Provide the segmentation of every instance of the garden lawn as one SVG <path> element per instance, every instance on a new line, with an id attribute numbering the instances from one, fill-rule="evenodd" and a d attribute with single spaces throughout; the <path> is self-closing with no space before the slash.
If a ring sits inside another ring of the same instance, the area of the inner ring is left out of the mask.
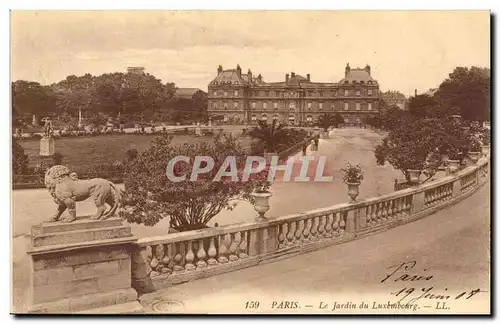
<path id="1" fill-rule="evenodd" d="M 140 152 L 149 147 L 150 143 L 155 136 L 153 135 L 138 135 L 128 134 L 126 135 L 108 135 L 89 137 L 73 137 L 59 138 L 55 140 L 55 144 L 56 152 L 62 154 L 63 158 L 62 163 L 73 169 L 77 169 L 87 167 L 91 165 L 108 164 L 124 160 L 127 149 L 134 148 Z M 24 140 L 18 142 L 24 149 L 29 158 L 29 166 L 32 167 L 36 166 L 38 156 L 40 147 L 39 140 Z M 175 145 L 181 145 L 185 143 L 196 143 L 213 140 L 213 136 L 205 136 L 197 137 L 193 135 L 174 135 L 172 142 Z M 250 147 L 250 138 L 240 138 L 243 147 Z"/>

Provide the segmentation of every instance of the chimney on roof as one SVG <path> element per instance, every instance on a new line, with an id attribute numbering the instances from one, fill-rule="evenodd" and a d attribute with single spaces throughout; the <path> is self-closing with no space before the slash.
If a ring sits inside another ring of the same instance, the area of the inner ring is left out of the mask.
<path id="1" fill-rule="evenodd" d="M 291 77 L 294 78 L 295 76 L 295 72 L 291 72 Z"/>
<path id="2" fill-rule="evenodd" d="M 223 69 L 222 65 L 219 65 L 218 69 L 217 70 L 218 74 L 222 73 Z"/>
<path id="3" fill-rule="evenodd" d="M 238 64 L 236 69 L 238 76 L 242 77 L 241 76 L 241 68 L 239 64 Z"/>
<path id="4" fill-rule="evenodd" d="M 288 85 L 289 79 L 289 75 L 287 72 L 286 77 L 286 82 Z"/>
<path id="5" fill-rule="evenodd" d="M 259 83 L 262 82 L 262 77 L 260 73 L 257 78 L 258 78 Z"/>
<path id="6" fill-rule="evenodd" d="M 307 74 L 307 81 L 311 82 L 310 81 L 310 74 Z"/>
<path id="7" fill-rule="evenodd" d="M 370 76 L 371 74 L 371 69 L 370 65 L 367 64 L 364 69 Z"/>
<path id="8" fill-rule="evenodd" d="M 350 67 L 348 62 L 345 68 L 345 77 L 347 77 L 347 76 L 350 71 Z"/>
<path id="9" fill-rule="evenodd" d="M 252 73 L 250 69 L 249 68 L 247 75 L 248 73 L 248 81 L 251 82 L 252 80 Z"/>
<path id="10" fill-rule="evenodd" d="M 417 89 L 415 89 L 414 92 L 415 96 L 417 96 Z"/>

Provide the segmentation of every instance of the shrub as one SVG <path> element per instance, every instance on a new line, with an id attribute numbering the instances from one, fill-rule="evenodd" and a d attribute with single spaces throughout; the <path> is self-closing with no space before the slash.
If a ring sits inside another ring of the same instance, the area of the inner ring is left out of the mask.
<path id="1" fill-rule="evenodd" d="M 217 136 L 212 143 L 204 142 L 179 146 L 171 145 L 171 138 L 167 136 L 159 136 L 152 141 L 150 147 L 142 152 L 132 167 L 127 169 L 124 180 L 125 189 L 122 193 L 121 202 L 123 207 L 119 214 L 129 222 L 152 226 L 165 217 L 170 216 L 171 227 L 177 230 L 182 231 L 204 228 L 209 221 L 224 209 L 231 209 L 235 206 L 237 199 L 247 199 L 253 202 L 250 195 L 254 189 L 268 188 L 267 173 L 263 172 L 253 175 L 248 181 L 234 181 L 229 176 L 224 176 L 218 181 L 212 181 L 228 156 L 234 156 L 237 169 L 237 179 L 241 180 L 244 165 L 247 155 L 235 138 L 229 135 L 223 137 Z M 192 164 L 196 156 L 207 156 L 213 158 L 214 164 L 213 170 L 206 173 L 199 174 L 196 181 L 189 181 L 192 173 Z M 167 166 L 171 159 L 178 156 L 188 156 L 191 163 L 180 162 L 175 164 L 173 171 L 175 176 L 186 175 L 186 180 L 177 182 L 170 181 L 166 174 Z"/>
<path id="2" fill-rule="evenodd" d="M 27 174 L 28 172 L 28 157 L 25 153 L 24 155 L 24 150 L 22 146 L 19 144 L 17 140 L 13 138 L 12 141 L 12 170 L 13 174 Z"/>

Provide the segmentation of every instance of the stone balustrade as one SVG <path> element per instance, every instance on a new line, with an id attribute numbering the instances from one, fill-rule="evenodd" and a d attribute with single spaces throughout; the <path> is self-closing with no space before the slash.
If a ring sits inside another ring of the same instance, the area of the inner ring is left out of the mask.
<path id="1" fill-rule="evenodd" d="M 164 236 L 139 239 L 136 244 L 137 249 L 132 256 L 132 286 L 140 293 L 150 292 L 183 282 L 270 262 L 319 249 L 385 230 L 424 217 L 461 200 L 475 192 L 489 180 L 489 157 L 484 157 L 476 163 L 452 175 L 400 191 L 354 203 L 347 203 L 297 214 L 289 215 L 262 222 L 243 223 L 213 228 L 170 234 Z"/>

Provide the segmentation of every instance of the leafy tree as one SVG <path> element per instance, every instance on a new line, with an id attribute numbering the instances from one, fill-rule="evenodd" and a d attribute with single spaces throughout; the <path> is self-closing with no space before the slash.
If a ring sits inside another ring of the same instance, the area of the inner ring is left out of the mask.
<path id="1" fill-rule="evenodd" d="M 130 222 L 152 226 L 169 215 L 172 228 L 182 231 L 204 228 L 209 221 L 224 209 L 233 209 L 236 199 L 248 199 L 252 201 L 250 194 L 257 188 L 268 188 L 267 173 L 262 172 L 251 177 L 246 181 L 233 181 L 241 180 L 247 156 L 245 151 L 232 136 L 221 137 L 217 136 L 212 144 L 206 142 L 176 146 L 172 145 L 170 137 L 163 135 L 153 139 L 150 147 L 144 151 L 127 169 L 124 181 L 125 189 L 122 193 L 122 205 L 121 216 Z M 215 164 L 211 171 L 199 174 L 196 181 L 190 181 L 193 170 L 192 166 L 196 156 L 204 156 L 211 157 Z M 234 158 L 237 168 L 237 179 L 225 176 L 218 181 L 213 181 L 226 158 L 230 156 Z M 173 170 L 175 176 L 186 175 L 186 180 L 175 182 L 168 179 L 166 172 L 169 161 L 177 156 L 188 156 L 191 163 L 181 162 L 176 163 Z"/>
<path id="2" fill-rule="evenodd" d="M 13 174 L 27 174 L 28 172 L 28 157 L 25 153 L 24 155 L 24 150 L 22 146 L 14 139 L 12 139 L 12 168 Z"/>
<path id="3" fill-rule="evenodd" d="M 334 121 L 334 118 L 332 114 L 328 114 L 327 113 L 320 115 L 318 118 L 317 126 L 321 127 L 324 131 L 327 131 L 329 127 L 333 125 Z"/>
<path id="4" fill-rule="evenodd" d="M 55 97 L 50 87 L 43 86 L 36 82 L 32 82 L 21 80 L 11 83 L 12 101 L 12 117 L 20 117 L 27 114 L 41 116 L 47 115 L 50 112 L 54 111 Z"/>
<path id="5" fill-rule="evenodd" d="M 458 107 L 461 115 L 465 120 L 480 120 L 478 121 L 490 120 L 490 86 L 491 82 L 490 75 L 490 69 L 475 67 L 470 68 L 464 67 L 458 67 L 451 73 L 447 79 L 443 81 L 435 95 L 444 106 L 444 108 L 448 110 L 454 107 Z"/>
<path id="6" fill-rule="evenodd" d="M 406 171 L 410 169 L 417 170 L 423 170 L 428 176 L 428 178 L 432 177 L 436 172 L 441 163 L 443 155 L 447 156 L 451 159 L 456 159 L 460 160 L 464 158 L 471 148 L 473 133 L 466 129 L 461 122 L 458 122 L 449 118 L 433 119 L 408 119 L 403 121 L 399 126 L 392 129 L 382 143 L 375 148 L 375 156 L 377 160 L 377 164 L 382 165 L 387 161 L 395 168 L 401 171 L 407 180 L 409 180 L 409 173 Z"/>
<path id="7" fill-rule="evenodd" d="M 439 102 L 439 100 L 435 97 L 431 96 L 427 94 L 421 94 L 423 95 L 418 95 L 410 98 L 409 103 L 409 110 L 410 114 L 416 117 L 425 118 L 429 118 L 442 117 L 446 116 L 446 111 L 442 107 Z"/>
<path id="8" fill-rule="evenodd" d="M 248 134 L 251 138 L 259 139 L 261 141 L 265 144 L 265 150 L 268 152 L 277 152 L 277 147 L 279 143 L 283 143 L 287 137 L 286 129 L 283 124 L 278 124 L 277 120 L 273 120 L 270 124 L 265 121 L 258 120 L 258 124 L 249 131 Z"/>
<path id="9" fill-rule="evenodd" d="M 326 113 L 319 116 L 317 126 L 323 128 L 326 132 L 330 126 L 338 127 L 341 124 L 343 124 L 344 120 L 340 113 L 336 112 L 338 113 L 332 114 L 330 114 Z"/>

